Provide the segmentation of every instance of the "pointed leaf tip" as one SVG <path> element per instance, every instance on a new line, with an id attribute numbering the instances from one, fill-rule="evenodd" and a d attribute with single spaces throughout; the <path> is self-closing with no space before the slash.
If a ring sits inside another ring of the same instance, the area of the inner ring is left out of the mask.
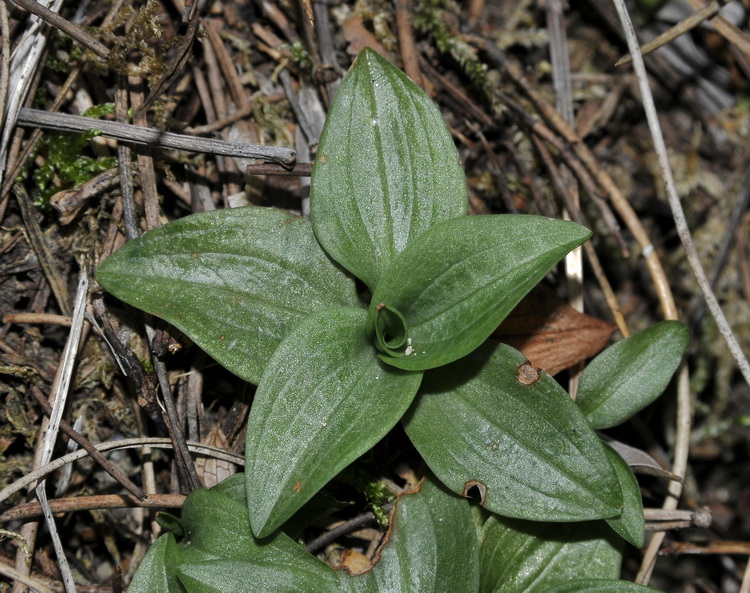
<path id="1" fill-rule="evenodd" d="M 324 307 L 360 304 L 352 280 L 320 249 L 309 222 L 279 210 L 255 207 L 214 211 L 188 216 L 146 233 L 111 255 L 97 270 L 97 279 L 106 290 L 127 303 L 165 319 L 183 332 L 221 364 L 241 378 L 257 384 L 266 364 L 283 337 L 310 312 Z"/>
<path id="2" fill-rule="evenodd" d="M 565 521 L 583 521 L 619 515 L 623 504 L 620 484 L 599 440 L 565 391 L 546 372 L 533 382 L 523 384 L 517 380 L 518 367 L 524 364 L 524 356 L 506 345 L 486 343 L 470 355 L 456 362 L 426 374 L 420 393 L 403 422 L 406 433 L 435 475 L 454 492 L 461 494 L 476 486 L 486 509 L 502 515 L 532 520 Z"/>
<path id="3" fill-rule="evenodd" d="M 576 402 L 593 428 L 604 429 L 619 425 L 658 398 L 667 386 L 681 361 L 690 339 L 689 331 L 682 323 L 675 321 L 662 321 L 612 345 L 592 360 L 581 375 Z"/>
<path id="4" fill-rule="evenodd" d="M 374 293 L 370 310 L 384 306 L 400 312 L 408 332 L 405 349 L 400 349 L 396 356 L 381 355 L 384 361 L 398 368 L 414 370 L 426 370 L 450 363 L 468 354 L 486 340 L 526 293 L 532 289 L 565 254 L 588 239 L 592 232 L 572 222 L 527 215 L 483 215 L 461 217 L 438 223 L 407 246 L 388 268 Z"/>
<path id="5" fill-rule="evenodd" d="M 372 50 L 366 48 L 358 56 L 349 72 L 342 81 L 330 110 L 321 138 L 313 171 L 310 197 L 312 221 L 320 244 L 334 259 L 373 289 L 392 259 L 412 240 L 436 222 L 466 214 L 468 199 L 465 177 L 455 145 L 439 111 L 427 95 L 402 72 Z"/>
<path id="6" fill-rule="evenodd" d="M 397 423 L 410 404 L 421 382 L 422 373 L 398 371 L 380 362 L 374 346 L 366 335 L 367 312 L 360 308 L 334 308 L 313 313 L 295 328 L 277 349 L 268 365 L 256 392 L 248 422 L 246 456 L 247 499 L 253 533 L 260 537 L 268 535 L 285 521 L 342 469 L 374 445 Z"/>

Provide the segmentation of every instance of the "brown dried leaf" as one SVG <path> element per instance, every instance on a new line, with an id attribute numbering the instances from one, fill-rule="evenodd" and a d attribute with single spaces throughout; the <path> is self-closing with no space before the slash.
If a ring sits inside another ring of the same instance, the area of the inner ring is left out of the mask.
<path id="1" fill-rule="evenodd" d="M 493 337 L 521 351 L 534 366 L 542 368 L 552 375 L 594 356 L 605 347 L 616 328 L 606 322 L 578 312 L 564 302 L 551 290 L 539 285 L 525 297 L 494 333 Z"/>
<path id="2" fill-rule="evenodd" d="M 352 55 L 357 55 L 360 51 L 366 47 L 370 47 L 376 51 L 381 55 L 393 63 L 395 63 L 395 58 L 377 39 L 372 33 L 365 28 L 361 17 L 354 16 L 347 19 L 344 23 L 344 30 L 345 38 L 349 44 L 347 51 Z"/>
<path id="3" fill-rule="evenodd" d="M 226 478 L 236 473 L 235 465 L 227 461 L 208 457 L 201 457 L 196 460 L 195 466 L 197 474 L 206 489 L 214 486 Z M 219 426 L 216 424 L 207 437 L 203 439 L 203 443 L 208 445 L 217 447 L 229 451 L 229 445 L 228 440 Z"/>

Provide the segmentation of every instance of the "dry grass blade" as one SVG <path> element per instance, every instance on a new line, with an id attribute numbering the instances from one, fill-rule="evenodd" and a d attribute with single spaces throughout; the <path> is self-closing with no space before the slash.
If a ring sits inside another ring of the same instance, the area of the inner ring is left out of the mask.
<path id="1" fill-rule="evenodd" d="M 736 362 L 739 369 L 750 387 L 750 363 L 742 351 L 710 286 L 693 241 L 675 185 L 674 179 L 656 109 L 650 89 L 646 69 L 639 52 L 639 46 L 627 11 L 621 0 L 614 0 L 627 37 L 651 134 L 676 228 L 692 271 L 699 285 L 709 309 Z"/>
<path id="2" fill-rule="evenodd" d="M 52 26 L 67 34 L 95 53 L 98 56 L 104 59 L 108 58 L 110 52 L 108 48 L 79 26 L 63 18 L 58 14 L 35 0 L 12 0 L 15 4 L 39 17 Z"/>
<path id="3" fill-rule="evenodd" d="M 711 18 L 717 14 L 721 7 L 717 0 L 713 0 L 710 3 L 699 11 L 688 17 L 647 43 L 642 46 L 640 50 L 642 57 L 649 54 L 698 26 L 706 20 Z M 615 63 L 616 67 L 630 63 L 633 57 L 628 53 Z"/>
<path id="4" fill-rule="evenodd" d="M 49 463 L 56 440 L 72 378 L 74 366 L 82 333 L 88 292 L 88 277 L 85 268 L 81 273 L 72 318 L 71 329 L 58 370 L 49 419 L 45 429 L 40 460 L 40 466 Z M 41 481 L 36 487 L 36 491 L 57 556 L 58 564 L 67 593 L 75 593 L 76 587 L 65 553 L 65 549 L 58 534 L 54 518 L 47 501 L 45 481 Z"/>

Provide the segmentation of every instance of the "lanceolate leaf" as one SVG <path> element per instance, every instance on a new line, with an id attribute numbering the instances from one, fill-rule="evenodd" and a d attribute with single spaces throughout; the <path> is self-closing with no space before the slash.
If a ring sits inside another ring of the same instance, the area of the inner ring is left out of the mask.
<path id="1" fill-rule="evenodd" d="M 278 210 L 249 207 L 215 211 L 189 216 L 144 234 L 115 253 L 98 268 L 96 277 L 106 289 L 123 301 L 163 318 L 181 330 L 225 367 L 244 379 L 257 384 L 268 360 L 286 333 L 309 313 L 323 307 L 347 305 L 356 306 L 358 302 L 353 280 L 345 275 L 320 248 L 307 221 Z"/>
<path id="2" fill-rule="evenodd" d="M 425 370 L 446 364 L 465 356 L 484 341 L 522 298 L 568 251 L 584 242 L 592 234 L 587 229 L 574 223 L 536 216 L 490 215 L 461 217 L 438 224 L 409 244 L 407 248 L 389 267 L 373 295 L 370 313 L 375 319 L 389 309 L 398 311 L 406 321 L 407 334 L 402 356 L 383 355 L 383 360 L 399 368 Z"/>
<path id="3" fill-rule="evenodd" d="M 168 533 L 159 537 L 151 546 L 142 561 L 136 574 L 127 590 L 132 593 L 150 593 L 156 591 L 167 593 L 184 593 L 177 579 L 176 570 L 182 561 L 181 551 L 172 534 Z"/>
<path id="4" fill-rule="evenodd" d="M 352 577 L 342 574 L 341 585 L 352 592 L 393 593 L 477 593 L 479 585 L 479 567 L 478 544 L 471 511 L 467 502 L 446 491 L 431 478 L 423 480 L 420 491 L 415 494 L 406 494 L 399 498 L 391 523 L 391 532 L 386 544 L 379 553 L 379 561 L 372 570 L 364 575 Z"/>
<path id="5" fill-rule="evenodd" d="M 582 578 L 617 579 L 620 571 L 621 553 L 617 536 L 612 533 L 603 522 L 588 522 L 569 524 L 541 523 L 515 520 L 502 517 L 491 517 L 485 524 L 482 532 L 480 547 L 481 593 L 523 593 L 542 592 L 562 584 Z"/>
<path id="6" fill-rule="evenodd" d="M 332 570 L 281 532 L 260 541 L 251 535 L 243 474 L 236 474 L 213 488 L 196 490 L 188 496 L 182 512 L 186 535 L 185 541 L 178 544 L 172 535 L 163 536 L 150 549 L 129 590 L 135 593 L 240 593 L 246 591 L 257 593 L 455 593 L 476 593 L 479 582 L 478 543 L 469 504 L 448 492 L 430 478 L 426 479 L 417 493 L 403 495 L 398 500 L 391 519 L 391 530 L 378 553 L 376 565 L 363 575 L 351 576 L 344 570 Z"/>
<path id="7" fill-rule="evenodd" d="M 645 535 L 645 523 L 642 500 L 639 485 L 633 473 L 625 460 L 610 446 L 604 443 L 605 451 L 618 477 L 623 494 L 623 512 L 618 516 L 606 520 L 612 529 L 630 543 L 639 548 L 643 547 Z"/>
<path id="8" fill-rule="evenodd" d="M 338 90 L 322 134 L 312 175 L 311 196 L 311 215 L 316 234 L 321 244 L 332 257 L 373 289 L 392 259 L 412 240 L 436 222 L 466 214 L 467 196 L 464 172 L 450 134 L 439 111 L 427 95 L 404 74 L 371 49 L 365 49 L 359 55 Z"/>
<path id="9" fill-rule="evenodd" d="M 367 313 L 363 309 L 339 308 L 324 310 L 310 315 L 281 343 L 268 365 L 255 396 L 248 423 L 246 457 L 247 493 L 251 525 L 256 536 L 266 536 L 284 522 L 338 472 L 381 439 L 399 420 L 410 404 L 421 382 L 421 373 L 400 371 L 382 363 L 365 331 Z"/>
<path id="10" fill-rule="evenodd" d="M 556 382 L 544 372 L 535 377 L 517 375 L 526 358 L 508 346 L 487 344 L 459 362 L 427 373 L 418 397 L 403 421 L 407 434 L 437 477 L 454 492 L 464 493 L 474 487 L 484 499 L 483 504 L 489 510 L 502 515 L 533 520 L 571 521 L 610 517 L 621 513 L 622 497 L 614 471 L 596 434 L 590 429 L 574 403 Z"/>
<path id="11" fill-rule="evenodd" d="M 665 389 L 680 362 L 689 342 L 689 332 L 684 325 L 676 321 L 663 321 L 622 340 L 604 351 L 589 364 L 581 375 L 576 402 L 594 429 L 605 429 L 622 423 L 656 399 Z"/>

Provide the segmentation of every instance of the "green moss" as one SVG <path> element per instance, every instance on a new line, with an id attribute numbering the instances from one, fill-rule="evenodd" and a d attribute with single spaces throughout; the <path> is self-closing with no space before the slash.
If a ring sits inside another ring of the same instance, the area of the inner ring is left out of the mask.
<path id="1" fill-rule="evenodd" d="M 502 107 L 495 97 L 494 88 L 497 82 L 497 77 L 492 76 L 488 66 L 478 59 L 475 49 L 454 32 L 443 19 L 444 11 L 449 10 L 460 12 L 460 8 L 451 0 L 421 0 L 417 5 L 412 22 L 418 31 L 429 36 L 440 53 L 450 56 L 457 64 L 470 81 L 484 93 L 486 99 L 496 112 L 500 112 Z"/>
<path id="2" fill-rule="evenodd" d="M 117 157 L 97 157 L 90 154 L 89 144 L 92 139 L 102 134 L 100 130 L 93 129 L 80 134 L 56 133 L 45 133 L 34 152 L 19 176 L 17 181 L 22 182 L 30 177 L 36 186 L 35 205 L 43 207 L 48 206 L 51 197 L 59 191 L 76 187 L 86 182 L 96 175 L 117 165 Z M 84 116 L 97 118 L 113 112 L 114 108 L 113 102 L 94 106 L 85 112 Z"/>

